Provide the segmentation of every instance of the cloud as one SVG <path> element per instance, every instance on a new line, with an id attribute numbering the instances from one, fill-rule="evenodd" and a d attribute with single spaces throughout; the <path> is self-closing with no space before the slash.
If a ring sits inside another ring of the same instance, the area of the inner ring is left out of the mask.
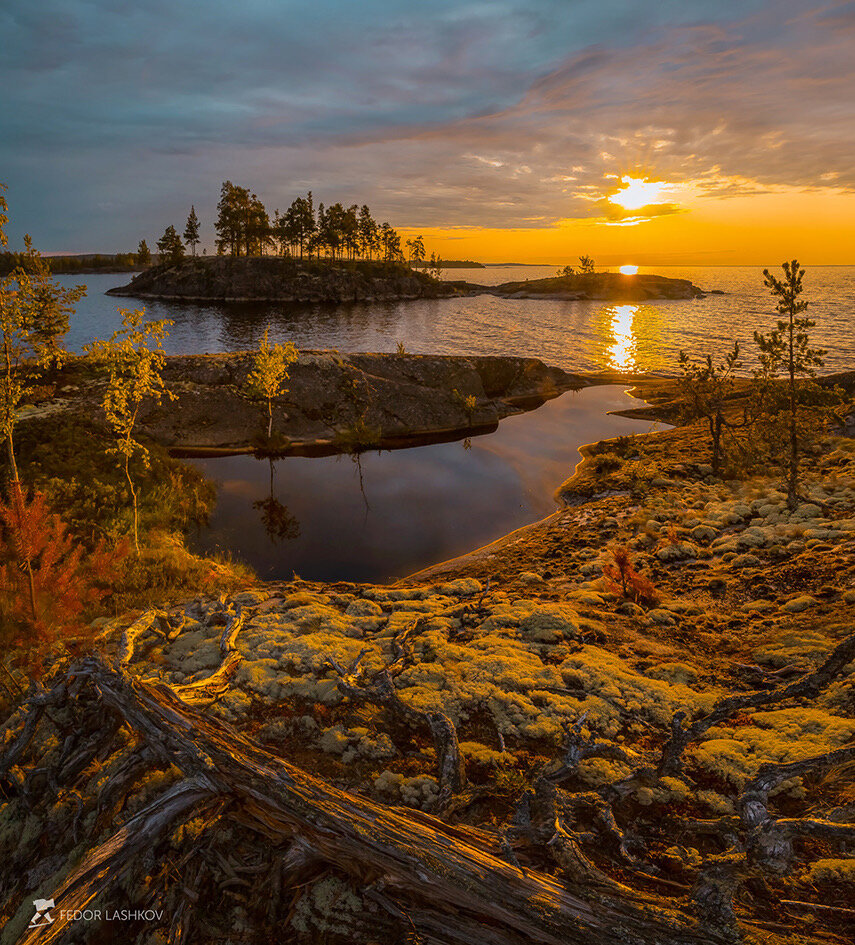
<path id="1" fill-rule="evenodd" d="M 439 0 L 420 13 L 388 0 L 287 2 L 210 0 L 204 7 L 154 0 L 146 4 L 100 0 L 7 0 L 0 12 L 6 54 L 1 78 L 7 103 L 0 118 L 0 159 L 10 187 L 14 235 L 25 219 L 47 250 L 53 242 L 88 239 L 85 248 L 107 249 L 158 236 L 168 222 L 178 224 L 194 202 L 209 231 L 220 183 L 226 177 L 254 188 L 272 209 L 311 187 L 320 199 L 366 202 L 397 225 L 539 227 L 574 218 L 626 220 L 676 212 L 679 198 L 627 213 L 602 204 L 617 178 L 627 173 L 692 184 L 696 193 L 726 197 L 784 187 L 855 189 L 855 103 L 853 99 L 855 20 L 852 3 L 827 3 L 809 10 L 793 0 L 758 2 L 671 0 L 640 6 L 627 0 Z"/>

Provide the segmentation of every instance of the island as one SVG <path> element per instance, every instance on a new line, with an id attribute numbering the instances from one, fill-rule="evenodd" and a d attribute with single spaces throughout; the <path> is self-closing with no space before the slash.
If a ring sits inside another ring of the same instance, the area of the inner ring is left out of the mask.
<path id="1" fill-rule="evenodd" d="M 107 295 L 148 299 L 194 302 L 259 302 L 332 303 L 422 299 L 487 294 L 510 299 L 637 301 L 704 298 L 708 293 L 688 281 L 651 274 L 626 275 L 619 273 L 599 272 L 504 283 L 492 286 L 462 281 L 444 281 L 399 261 L 302 259 L 286 256 L 214 256 L 185 258 L 171 263 L 162 263 L 138 274 L 126 285 L 110 289 Z"/>
<path id="2" fill-rule="evenodd" d="M 107 295 L 176 301 L 267 302 L 350 302 L 444 297 L 458 294 L 452 286 L 400 262 L 369 260 L 301 260 L 288 256 L 198 256 L 160 264 L 138 274 L 126 285 L 108 290 Z"/>
<path id="3" fill-rule="evenodd" d="M 503 283 L 495 286 L 489 286 L 465 282 L 454 282 L 450 283 L 463 295 L 489 294 L 504 298 L 519 299 L 576 301 L 581 300 L 638 301 L 704 298 L 709 293 L 699 288 L 688 280 L 671 278 L 650 273 L 629 275 L 618 272 L 595 272 Z"/>

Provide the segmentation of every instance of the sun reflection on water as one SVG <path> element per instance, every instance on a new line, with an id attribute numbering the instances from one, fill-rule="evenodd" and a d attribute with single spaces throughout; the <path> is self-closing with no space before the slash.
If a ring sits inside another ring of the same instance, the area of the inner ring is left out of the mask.
<path id="1" fill-rule="evenodd" d="M 644 370 L 655 370 L 663 366 L 662 345 L 661 312 L 653 306 L 641 304 L 614 304 L 604 306 L 594 316 L 595 333 L 594 344 L 596 361 L 606 369 L 628 372 Z"/>
<path id="2" fill-rule="evenodd" d="M 622 370 L 628 370 L 636 365 L 637 343 L 633 333 L 633 321 L 640 306 L 634 305 L 620 305 L 613 308 L 613 315 L 610 327 L 614 340 L 606 355 L 610 366 Z"/>

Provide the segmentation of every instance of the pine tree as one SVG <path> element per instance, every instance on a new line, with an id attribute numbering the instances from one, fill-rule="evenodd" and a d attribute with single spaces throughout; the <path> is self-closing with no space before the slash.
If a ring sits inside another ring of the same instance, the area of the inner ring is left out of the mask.
<path id="1" fill-rule="evenodd" d="M 157 247 L 164 263 L 171 264 L 175 264 L 181 261 L 184 256 L 184 246 L 174 226 L 170 225 L 166 229 L 162 237 L 157 243 Z"/>
<path id="2" fill-rule="evenodd" d="M 760 369 L 755 374 L 755 381 L 760 384 L 762 396 L 768 401 L 766 415 L 772 422 L 768 425 L 773 428 L 782 420 L 786 429 L 785 459 L 788 507 L 793 510 L 798 504 L 798 487 L 802 432 L 800 431 L 805 395 L 810 393 L 804 383 L 799 384 L 797 377 L 815 377 L 815 367 L 823 365 L 824 350 L 809 347 L 809 331 L 816 325 L 804 314 L 810 303 L 799 298 L 803 291 L 802 283 L 805 272 L 796 259 L 782 264 L 784 277 L 780 280 L 767 269 L 763 271 L 765 285 L 775 300 L 779 317 L 776 329 L 766 334 L 754 332 L 754 339 L 759 348 Z M 786 392 L 781 404 L 776 379 L 783 374 L 786 382 Z"/>
<path id="3" fill-rule="evenodd" d="M 109 591 L 109 583 L 115 579 L 128 551 L 126 541 L 109 546 L 102 540 L 89 552 L 69 534 L 66 523 L 48 507 L 46 496 L 38 492 L 28 500 L 20 490 L 5 501 L 0 499 L 0 640 L 6 652 L 15 647 L 19 661 L 32 661 L 45 644 L 51 644 L 68 632 L 79 633 L 85 626 L 83 618 L 86 610 L 99 602 Z"/>
<path id="4" fill-rule="evenodd" d="M 413 265 L 418 266 L 425 260 L 425 250 L 423 238 L 420 235 L 412 239 L 406 241 L 406 246 L 409 252 L 410 260 Z"/>
<path id="5" fill-rule="evenodd" d="M 741 366 L 738 343 L 734 343 L 733 349 L 725 357 L 724 362 L 716 365 L 709 354 L 700 365 L 691 362 L 687 354 L 681 350 L 679 357 L 681 373 L 678 384 L 682 397 L 682 415 L 685 420 L 707 420 L 712 443 L 712 462 L 713 476 L 719 474 L 723 454 L 722 435 L 725 428 L 733 425 L 725 416 L 726 401 L 735 388 L 734 373 Z"/>
<path id="6" fill-rule="evenodd" d="M 187 220 L 183 236 L 185 243 L 191 246 L 192 255 L 195 256 L 195 246 L 200 241 L 199 232 L 199 221 L 195 211 L 195 207 L 191 204 L 191 210 Z"/>
<path id="7" fill-rule="evenodd" d="M 149 249 L 145 240 L 144 239 L 139 242 L 137 254 L 137 265 L 144 268 L 149 266 L 151 263 L 151 254 Z"/>
<path id="8" fill-rule="evenodd" d="M 27 314 L 28 328 L 28 343 L 40 364 L 55 370 L 60 366 L 63 350 L 61 341 L 69 330 L 69 318 L 77 303 L 86 293 L 86 285 L 80 285 L 70 288 L 61 287 L 52 279 L 49 266 L 33 246 L 29 235 L 25 235 L 24 239 L 26 248 L 21 267 L 13 274 L 23 291 L 23 298 L 29 310 Z"/>

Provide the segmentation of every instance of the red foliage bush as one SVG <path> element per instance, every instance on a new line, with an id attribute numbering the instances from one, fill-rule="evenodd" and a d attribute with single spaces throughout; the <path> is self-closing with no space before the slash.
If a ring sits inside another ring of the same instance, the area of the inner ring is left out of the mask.
<path id="1" fill-rule="evenodd" d="M 38 654 L 71 636 L 84 634 L 88 615 L 110 592 L 111 584 L 119 576 L 129 549 L 127 541 L 109 547 L 102 541 L 90 552 L 74 540 L 60 516 L 51 510 L 44 495 L 37 492 L 29 499 L 25 497 L 19 482 L 12 481 L 8 487 L 9 498 L 0 502 L 0 633 L 5 656 L 11 653 L 14 661 L 34 672 Z"/>
<path id="2" fill-rule="evenodd" d="M 646 606 L 654 606 L 659 600 L 659 595 L 651 581 L 636 571 L 633 565 L 629 549 L 625 546 L 613 546 L 609 550 L 614 562 L 604 565 L 603 570 L 606 581 L 610 591 L 625 598 Z"/>

